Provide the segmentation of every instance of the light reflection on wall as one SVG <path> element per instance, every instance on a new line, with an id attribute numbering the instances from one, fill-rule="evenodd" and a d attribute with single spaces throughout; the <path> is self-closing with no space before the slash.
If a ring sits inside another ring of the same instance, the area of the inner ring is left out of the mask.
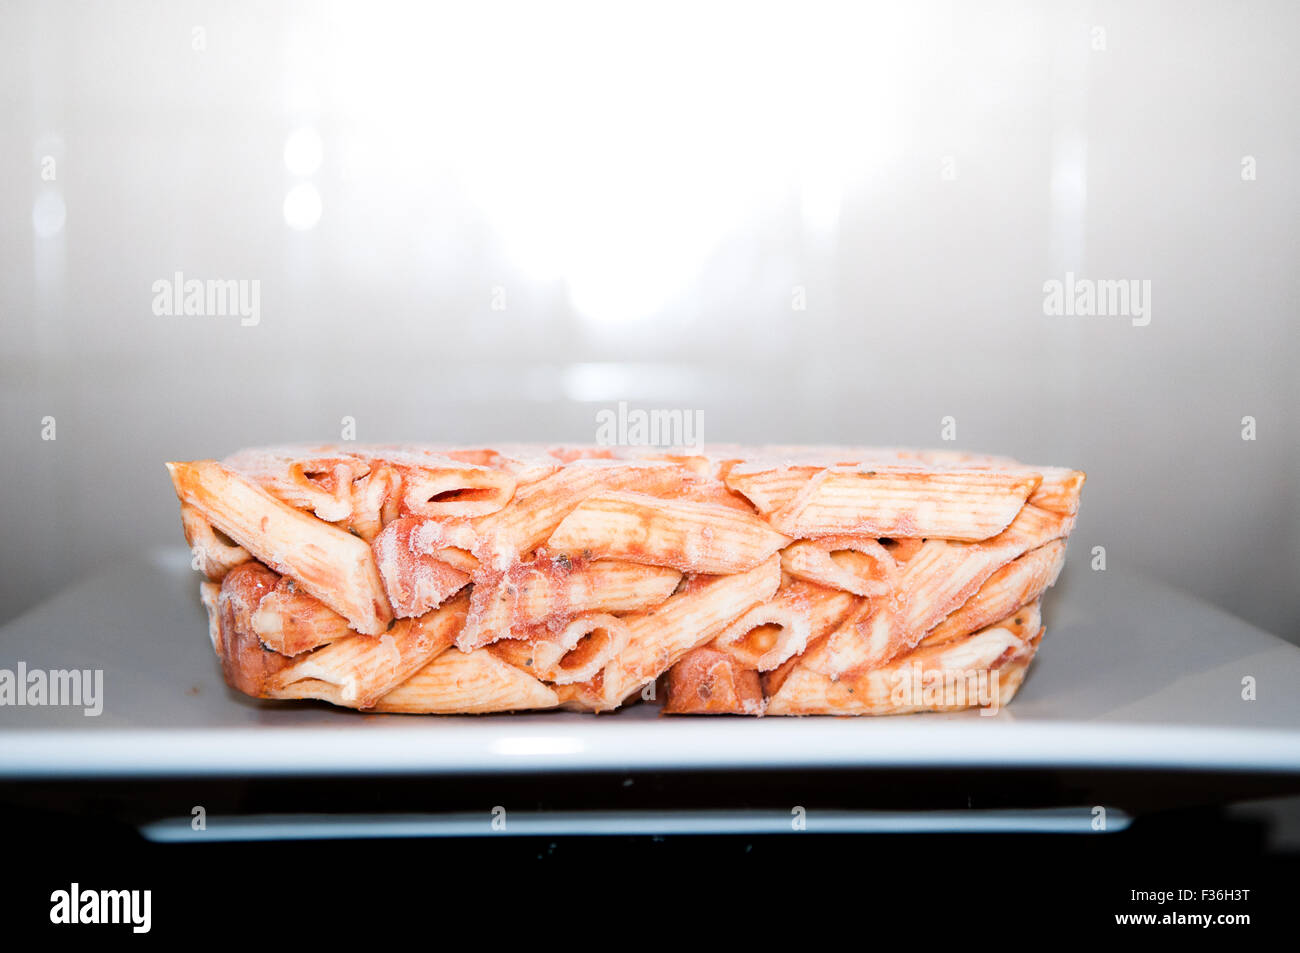
<path id="1" fill-rule="evenodd" d="M 350 201 L 349 183 L 417 179 L 401 199 L 411 207 L 425 208 L 438 179 L 454 181 L 459 195 L 481 214 L 507 258 L 529 282 L 561 284 L 578 313 L 598 327 L 647 319 L 689 289 L 704 263 L 729 236 L 743 232 L 791 197 L 802 205 L 809 233 L 833 244 L 842 193 L 898 145 L 896 86 L 898 47 L 872 40 L 887 23 L 853 5 L 814 6 L 798 19 L 749 16 L 744 5 L 687 6 L 693 30 L 683 31 L 681 18 L 658 10 L 634 17 L 603 4 L 481 6 L 465 4 L 447 8 L 400 7 L 399 26 L 370 8 L 343 7 L 332 30 L 297 39 L 284 88 L 301 92 L 323 78 L 338 136 L 348 139 L 348 171 L 340 201 Z"/>

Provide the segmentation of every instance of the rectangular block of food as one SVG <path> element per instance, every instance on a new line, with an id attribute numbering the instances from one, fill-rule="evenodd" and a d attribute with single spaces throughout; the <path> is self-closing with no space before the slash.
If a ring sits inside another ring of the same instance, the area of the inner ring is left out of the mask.
<path id="1" fill-rule="evenodd" d="M 318 699 L 349 708 L 411 713 L 478 713 L 563 707 L 596 712 L 649 701 L 677 714 L 883 714 L 978 707 L 995 711 L 1015 694 L 1042 637 L 1039 598 L 1058 576 L 1078 509 L 1083 472 L 954 452 L 795 447 L 713 447 L 694 454 L 593 447 L 504 446 L 493 448 L 343 445 L 249 449 L 226 459 L 168 463 L 210 618 L 209 634 L 229 685 L 258 698 Z"/>

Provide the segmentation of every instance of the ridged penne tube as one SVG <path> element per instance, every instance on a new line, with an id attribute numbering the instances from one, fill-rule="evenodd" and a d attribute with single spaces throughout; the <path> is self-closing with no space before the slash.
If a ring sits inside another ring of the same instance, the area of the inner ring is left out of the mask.
<path id="1" fill-rule="evenodd" d="M 790 580 L 783 583 L 774 601 L 794 608 L 806 614 L 810 623 L 807 647 L 819 646 L 846 620 L 860 611 L 868 602 L 843 591 L 800 580 Z M 765 687 L 765 694 L 772 694 L 777 686 L 799 660 L 807 655 L 792 657 L 761 676 Z"/>
<path id="2" fill-rule="evenodd" d="M 345 528 L 371 543 L 385 526 L 397 518 L 399 512 L 401 476 L 395 468 L 383 464 L 373 466 L 369 473 L 353 482 L 351 501 L 351 514 Z"/>
<path id="3" fill-rule="evenodd" d="M 1043 480 L 1028 500 L 1029 504 L 1060 515 L 1075 516 L 1078 511 L 1082 488 L 1086 480 L 1086 475 L 1081 471 L 1055 467 L 1038 467 L 1033 469 L 1040 473 Z"/>
<path id="4" fill-rule="evenodd" d="M 744 668 L 762 672 L 772 670 L 805 649 L 811 632 L 811 621 L 806 613 L 774 600 L 770 603 L 754 606 L 729 625 L 708 644 L 710 648 L 731 656 Z"/>
<path id="5" fill-rule="evenodd" d="M 1046 589 L 1054 584 L 1064 563 L 1065 542 L 1058 540 L 1037 548 L 1010 562 L 989 577 L 975 594 L 927 633 L 920 645 L 932 645 L 950 641 L 976 631 L 1013 612 L 1017 608 L 1038 599 Z"/>
<path id="6" fill-rule="evenodd" d="M 487 515 L 502 509 L 510 500 L 516 489 L 516 478 L 507 471 L 469 465 L 438 467 L 402 467 L 402 514 L 435 518 L 463 518 Z"/>
<path id="7" fill-rule="evenodd" d="M 477 561 L 461 550 L 427 549 L 422 545 L 422 530 L 428 521 L 423 518 L 407 516 L 396 519 L 387 525 L 372 544 L 375 561 L 395 616 L 402 618 L 417 617 L 435 608 L 470 582 L 470 569 Z"/>
<path id="8" fill-rule="evenodd" d="M 781 586 L 773 600 L 775 604 L 789 607 L 807 616 L 810 625 L 809 642 L 824 636 L 838 626 L 863 601 L 848 593 L 835 589 L 799 580 L 786 580 Z"/>
<path id="9" fill-rule="evenodd" d="M 877 541 L 858 537 L 833 536 L 795 542 L 782 551 L 782 569 L 794 577 L 847 591 L 860 596 L 880 595 L 890 591 L 896 583 L 898 567 L 889 551 Z"/>
<path id="10" fill-rule="evenodd" d="M 456 643 L 465 652 L 540 625 L 550 625 L 569 616 L 592 612 L 630 612 L 659 604 L 675 590 L 682 576 L 676 569 L 618 560 L 574 560 L 563 554 L 544 554 L 529 562 L 516 564 L 504 573 L 478 573 L 472 594 L 469 618 Z"/>
<path id="11" fill-rule="evenodd" d="M 467 574 L 472 574 L 477 571 L 480 565 L 476 557 L 467 550 L 454 547 L 443 547 L 433 551 L 432 555 L 436 556 L 441 561 L 455 569 Z"/>
<path id="12" fill-rule="evenodd" d="M 741 463 L 728 469 L 725 482 L 730 489 L 743 495 L 766 517 L 788 504 L 824 468 L 815 466 L 790 466 L 759 469 Z"/>
<path id="13" fill-rule="evenodd" d="M 719 505 L 753 515 L 754 507 L 748 499 L 719 482 L 708 483 L 696 481 L 685 484 L 673 493 L 673 498 L 678 500 Z"/>
<path id="14" fill-rule="evenodd" d="M 690 472 L 681 467 L 663 463 L 629 463 L 599 460 L 583 460 L 569 465 L 538 481 L 519 488 L 510 506 L 499 512 L 471 522 L 468 533 L 459 533 L 449 524 L 444 545 L 462 546 L 462 540 L 471 540 L 467 547 L 491 568 L 505 570 L 513 562 L 542 544 L 567 515 L 589 495 L 605 490 L 633 489 L 650 493 L 669 493 L 690 479 Z"/>
<path id="15" fill-rule="evenodd" d="M 313 512 L 321 519 L 328 522 L 341 522 L 349 519 L 352 512 L 352 481 L 368 472 L 369 464 L 351 454 L 309 453 L 314 449 L 323 451 L 328 448 L 285 448 L 241 452 L 226 459 L 223 464 L 255 482 L 279 500 L 297 508 Z"/>
<path id="16" fill-rule="evenodd" d="M 1040 481 L 1036 474 L 987 470 L 913 470 L 897 468 L 875 470 L 828 468 L 808 482 L 785 506 L 769 515 L 771 526 L 790 536 L 858 535 L 872 537 L 917 537 L 976 541 L 995 536 L 1011 522 Z"/>
<path id="17" fill-rule="evenodd" d="M 628 626 L 618 617 L 605 613 L 594 613 L 574 618 L 558 631 L 542 630 L 542 634 L 528 639 L 507 639 L 493 643 L 491 649 L 501 658 L 544 681 L 560 685 L 583 682 L 592 678 L 623 650 L 629 638 Z"/>
<path id="18" fill-rule="evenodd" d="M 664 712 L 672 714 L 740 714 L 759 715 L 763 713 L 765 702 L 758 673 L 744 667 L 734 656 L 703 646 L 689 652 L 669 671 Z"/>
<path id="19" fill-rule="evenodd" d="M 367 708 L 451 646 L 468 610 L 468 595 L 463 594 L 420 618 L 397 620 L 389 631 L 377 637 L 354 635 L 300 657 L 278 672 L 268 686 L 268 696 L 280 698 L 312 698 L 357 708 Z"/>
<path id="20" fill-rule="evenodd" d="M 1075 517 L 1059 514 L 1027 504 L 1003 533 L 978 545 L 981 551 L 999 551 L 1010 554 L 1008 560 L 1054 540 L 1066 537 L 1072 530 L 1075 524 Z"/>
<path id="21" fill-rule="evenodd" d="M 470 653 L 453 650 L 442 653 L 375 703 L 373 711 L 418 714 L 458 713 L 468 714 L 553 708 L 560 704 L 556 691 L 484 648 Z"/>
<path id="22" fill-rule="evenodd" d="M 1022 470 L 1026 469 L 1011 459 L 953 451 L 892 451 L 855 448 L 826 448 L 817 454 L 828 461 L 819 466 L 798 462 L 809 454 L 806 447 L 769 448 L 768 455 L 778 455 L 788 461 L 780 465 L 759 462 L 733 461 L 725 470 L 724 479 L 729 488 L 748 497 L 765 517 L 788 505 L 809 482 L 828 467 L 870 469 L 873 465 L 882 468 L 921 465 L 948 468 L 1014 467 Z"/>
<path id="23" fill-rule="evenodd" d="M 214 526 L 272 569 L 294 578 L 302 588 L 345 617 L 359 633 L 378 634 L 393 616 L 369 546 L 363 540 L 302 512 L 274 498 L 270 493 L 215 461 L 167 463 L 180 502 L 193 506 Z"/>
<path id="24" fill-rule="evenodd" d="M 1042 629 L 1036 602 L 992 626 L 952 642 L 922 648 L 898 658 L 887 665 L 850 676 L 831 676 L 797 665 L 769 701 L 765 713 L 773 715 L 828 714 L 896 714 L 921 711 L 944 711 L 983 706 L 996 710 L 1009 701 L 1024 674 L 1018 663 L 1033 652 Z"/>
<path id="25" fill-rule="evenodd" d="M 1074 520 L 1030 506 L 1025 506 L 1006 530 L 993 539 L 973 544 L 937 539 L 927 540 L 902 568 L 896 590 L 888 596 L 871 602 L 845 621 L 826 641 L 808 650 L 806 662 L 809 667 L 829 675 L 871 669 L 916 646 L 924 635 L 973 595 L 997 569 L 1026 552 L 1067 534 Z"/>
<path id="26" fill-rule="evenodd" d="M 288 577 L 281 577 L 274 589 L 264 595 L 249 619 L 251 630 L 266 647 L 286 656 L 295 656 L 309 650 L 353 635 L 347 620 L 301 589 Z"/>
<path id="27" fill-rule="evenodd" d="M 756 567 L 789 541 L 751 513 L 719 504 L 657 498 L 635 492 L 608 492 L 588 497 L 561 522 L 547 541 L 549 550 L 667 566 L 683 571 L 713 574 L 743 572 Z"/>
<path id="28" fill-rule="evenodd" d="M 219 582 L 231 568 L 252 559 L 248 551 L 231 540 L 222 538 L 209 522 L 194 506 L 182 504 L 181 511 L 184 534 L 193 555 L 197 557 L 201 570 L 209 581 Z"/>
<path id="29" fill-rule="evenodd" d="M 495 512 L 508 503 L 517 483 L 529 477 L 538 478 L 555 469 L 554 464 L 516 461 L 490 450 L 472 451 L 417 446 L 405 448 L 357 445 L 344 452 L 328 447 L 286 447 L 244 451 L 223 461 L 290 505 L 315 512 L 318 517 L 355 533 L 368 541 L 401 513 L 443 518 L 475 517 Z"/>
<path id="30" fill-rule="evenodd" d="M 623 617 L 630 632 L 625 650 L 593 679 L 579 686 L 569 699 L 596 710 L 612 709 L 665 671 L 691 649 L 709 642 L 731 622 L 751 607 L 772 597 L 780 585 L 779 557 L 775 556 L 748 572 L 722 576 L 697 577 L 657 608 Z"/>

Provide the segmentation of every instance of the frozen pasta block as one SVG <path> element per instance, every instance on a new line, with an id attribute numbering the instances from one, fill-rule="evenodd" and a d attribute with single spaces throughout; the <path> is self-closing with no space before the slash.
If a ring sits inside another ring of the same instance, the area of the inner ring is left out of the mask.
<path id="1" fill-rule="evenodd" d="M 653 698 L 670 714 L 843 715 L 1000 708 L 1017 691 L 1044 632 L 1039 601 L 1061 571 L 1084 480 L 1083 472 L 957 452 L 803 447 L 716 447 L 684 453 L 606 447 L 347 445 L 254 448 L 224 459 L 168 463 L 209 618 L 209 636 L 228 684 L 256 698 L 318 699 L 345 708 L 404 713 L 480 713 L 558 708 L 601 713 Z"/>

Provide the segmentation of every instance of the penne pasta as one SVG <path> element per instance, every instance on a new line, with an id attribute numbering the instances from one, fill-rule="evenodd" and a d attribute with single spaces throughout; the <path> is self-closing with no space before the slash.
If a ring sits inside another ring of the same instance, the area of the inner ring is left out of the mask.
<path id="1" fill-rule="evenodd" d="M 323 521 L 336 522 L 349 520 L 352 510 L 351 495 L 353 481 L 367 473 L 369 464 L 350 453 L 331 453 L 328 447 L 287 447 L 255 451 L 245 451 L 227 458 L 223 464 L 243 476 L 254 481 L 277 499 L 291 506 L 312 512 Z"/>
<path id="2" fill-rule="evenodd" d="M 900 567 L 916 555 L 924 544 L 925 540 L 916 538 L 893 539 L 883 538 L 879 542 L 892 556 L 896 565 Z"/>
<path id="3" fill-rule="evenodd" d="M 447 565 L 464 573 L 472 575 L 479 569 L 480 564 L 474 555 L 467 550 L 454 547 L 445 547 L 431 551 L 432 554 Z"/>
<path id="4" fill-rule="evenodd" d="M 791 500 L 767 517 L 773 527 L 789 536 L 858 535 L 872 537 L 932 537 L 970 541 L 984 540 L 1002 531 L 1014 519 L 1040 481 L 1037 475 L 991 470 L 914 470 L 895 468 L 873 470 L 829 468 L 812 478 Z"/>
<path id="5" fill-rule="evenodd" d="M 762 714 L 766 705 L 757 671 L 745 668 L 733 655 L 708 647 L 691 650 L 670 671 L 667 681 L 667 697 L 663 711 L 672 714 Z"/>
<path id="6" fill-rule="evenodd" d="M 997 569 L 1026 552 L 1067 534 L 1073 520 L 1026 505 L 1007 529 L 989 541 L 973 544 L 937 539 L 925 541 L 903 567 L 896 590 L 887 597 L 864 605 L 822 643 L 810 650 L 807 665 L 828 675 L 871 669 L 916 646 L 928 631 L 972 596 Z"/>
<path id="7" fill-rule="evenodd" d="M 366 475 L 353 481 L 350 516 L 344 528 L 368 542 L 373 542 L 385 526 L 397 518 L 400 505 L 401 474 L 393 467 L 380 464 L 372 467 Z"/>
<path id="8" fill-rule="evenodd" d="M 558 631 L 543 630 L 536 636 L 526 639 L 507 639 L 493 643 L 490 647 L 496 655 L 541 680 L 559 685 L 583 682 L 592 678 L 624 650 L 629 637 L 628 627 L 619 617 L 606 613 L 592 613 L 574 618 Z"/>
<path id="9" fill-rule="evenodd" d="M 634 489 L 650 493 L 670 493 L 690 479 L 690 472 L 679 466 L 661 463 L 626 463 L 591 460 L 576 462 L 518 490 L 511 506 L 500 512 L 475 521 L 468 533 L 449 533 L 442 544 L 471 549 L 474 555 L 494 569 L 503 570 L 544 542 L 568 514 L 578 507 L 587 496 L 602 490 Z"/>
<path id="10" fill-rule="evenodd" d="M 353 635 L 296 659 L 275 673 L 268 683 L 267 695 L 278 698 L 312 698 L 363 709 L 373 707 L 375 703 L 452 645 L 468 608 L 468 595 L 462 595 L 418 619 L 398 619 L 389 631 L 377 637 Z"/>
<path id="11" fill-rule="evenodd" d="M 319 699 L 343 707 L 393 713 L 486 712 L 557 708 L 602 712 L 666 691 L 665 710 L 674 713 L 872 714 L 996 705 L 985 692 L 1015 693 L 1043 633 L 1037 603 L 1059 574 L 1085 476 L 1079 471 L 951 450 L 719 446 L 666 451 L 655 447 L 371 445 L 347 443 L 246 450 L 226 459 L 168 463 L 209 622 L 209 636 L 229 686 L 258 698 Z M 978 685 L 948 684 L 957 671 L 977 676 Z M 892 691 L 903 677 L 915 696 Z"/>
<path id="12" fill-rule="evenodd" d="M 1018 607 L 1038 600 L 1044 591 L 1054 584 L 1064 563 L 1065 542 L 1058 540 L 1037 548 L 1005 565 L 991 576 L 974 595 L 928 632 L 920 645 L 933 645 L 954 640 L 982 628 L 1011 613 Z"/>
<path id="13" fill-rule="evenodd" d="M 222 612 L 229 612 L 232 626 L 245 633 L 253 633 L 252 618 L 264 597 L 275 590 L 281 578 L 275 572 L 256 562 L 251 561 L 237 567 L 227 574 L 219 588 L 219 599 Z"/>
<path id="14" fill-rule="evenodd" d="M 558 706 L 559 699 L 555 691 L 525 672 L 494 655 L 490 650 L 482 649 L 467 654 L 455 650 L 442 653 L 375 703 L 373 710 L 381 712 L 438 714 L 443 713 L 471 714 L 552 708 Z"/>
<path id="15" fill-rule="evenodd" d="M 725 478 L 726 486 L 748 498 L 763 516 L 768 517 L 788 505 L 813 478 L 823 471 L 824 467 L 810 466 L 790 466 L 756 470 L 742 463 L 730 468 Z"/>
<path id="16" fill-rule="evenodd" d="M 402 492 L 400 514 L 436 518 L 450 518 L 482 516 L 503 509 L 515 492 L 516 478 L 507 471 L 461 464 L 457 466 L 427 467 L 402 466 L 400 470 L 402 477 Z"/>
<path id="17" fill-rule="evenodd" d="M 249 627 L 265 647 L 286 656 L 295 656 L 314 648 L 340 640 L 353 634 L 345 619 L 312 596 L 303 592 L 290 577 L 281 577 L 274 588 L 263 596 L 249 618 Z"/>
<path id="18" fill-rule="evenodd" d="M 770 671 L 804 650 L 810 637 L 811 623 L 807 615 L 788 605 L 775 601 L 754 606 L 724 629 L 709 645 L 711 649 L 731 656 L 744 668 L 756 671 Z"/>
<path id="19" fill-rule="evenodd" d="M 1086 474 L 1080 471 L 1053 467 L 1034 468 L 1042 477 L 1042 482 L 1030 497 L 1028 501 L 1030 505 L 1064 516 L 1075 516 L 1078 510 L 1082 488 L 1086 480 Z"/>
<path id="20" fill-rule="evenodd" d="M 801 605 L 807 613 L 810 622 L 807 646 L 812 647 L 820 645 L 847 619 L 859 612 L 866 602 L 845 592 L 802 581 L 784 583 L 776 598 L 787 604 Z M 772 694 L 794 666 L 802 661 L 809 653 L 805 652 L 791 658 L 761 675 L 766 696 Z"/>
<path id="21" fill-rule="evenodd" d="M 629 637 L 625 649 L 594 678 L 580 686 L 570 699 L 598 711 L 614 708 L 665 671 L 691 649 L 709 642 L 732 621 L 756 604 L 771 599 L 780 585 L 779 557 L 773 556 L 765 563 L 747 572 L 723 576 L 693 578 L 690 584 L 656 608 L 625 616 Z"/>
<path id="22" fill-rule="evenodd" d="M 240 452 L 223 463 L 267 489 L 276 498 L 371 540 L 389 521 L 403 514 L 443 518 L 483 516 L 507 505 L 521 476 L 539 478 L 555 466 L 528 467 L 490 451 L 458 451 L 427 447 L 391 448 L 358 445 L 341 452 L 330 447 L 288 447 Z"/>
<path id="23" fill-rule="evenodd" d="M 607 492 L 589 497 L 565 517 L 548 539 L 549 550 L 588 557 L 621 559 L 675 568 L 682 571 L 712 574 L 744 572 L 762 563 L 789 541 L 758 517 L 730 506 L 673 499 L 661 499 L 634 492 Z"/>
<path id="24" fill-rule="evenodd" d="M 213 641 L 221 660 L 223 674 L 228 684 L 246 694 L 255 697 L 267 697 L 267 684 L 291 660 L 265 648 L 252 630 L 251 619 L 263 597 L 274 589 L 278 582 L 276 574 L 258 563 L 248 562 L 232 569 L 222 581 L 217 599 L 219 634 Z"/>
<path id="25" fill-rule="evenodd" d="M 889 551 L 875 540 L 846 536 L 833 536 L 812 540 L 802 540 L 789 545 L 782 553 L 782 569 L 796 578 L 844 590 L 860 596 L 882 595 L 891 591 L 897 583 L 898 566 Z"/>
<path id="26" fill-rule="evenodd" d="M 198 562 L 201 570 L 207 579 L 218 583 L 231 568 L 252 559 L 248 551 L 213 528 L 208 521 L 195 507 L 182 504 L 181 512 L 185 538 Z"/>
<path id="27" fill-rule="evenodd" d="M 178 497 L 260 561 L 281 574 L 292 576 L 303 589 L 345 617 L 359 633 L 378 634 L 393 616 L 369 546 L 360 539 L 290 507 L 223 465 L 210 461 L 168 464 Z"/>
<path id="28" fill-rule="evenodd" d="M 418 517 L 401 517 L 389 523 L 372 543 L 375 562 L 395 616 L 401 619 L 420 616 L 442 604 L 444 600 L 468 585 L 477 561 L 462 549 L 426 549 L 421 545 L 424 535 L 421 531 L 428 521 Z"/>
<path id="29" fill-rule="evenodd" d="M 776 715 L 825 714 L 899 714 L 908 712 L 956 710 L 973 706 L 997 708 L 1011 700 L 1023 676 L 1023 666 L 1034 653 L 1041 630 L 1037 603 L 1019 609 L 1015 615 L 980 631 L 951 642 L 919 649 L 880 667 L 847 676 L 829 675 L 798 665 L 768 700 L 766 713 Z"/>
<path id="30" fill-rule="evenodd" d="M 839 624 L 861 602 L 847 593 L 802 581 L 792 580 L 784 583 L 770 602 L 756 606 L 731 625 L 710 644 L 710 648 L 731 655 L 743 667 L 766 673 L 780 670 L 791 664 L 807 645 L 823 638 Z M 774 633 L 773 627 L 782 630 Z"/>
<path id="31" fill-rule="evenodd" d="M 683 575 L 669 567 L 643 565 L 619 560 L 574 560 L 564 554 L 542 554 L 530 562 L 517 564 L 505 573 L 480 572 L 476 578 L 468 620 L 456 644 L 465 652 L 540 626 L 553 626 L 574 615 L 593 612 L 628 612 L 656 606 L 675 591 Z"/>

